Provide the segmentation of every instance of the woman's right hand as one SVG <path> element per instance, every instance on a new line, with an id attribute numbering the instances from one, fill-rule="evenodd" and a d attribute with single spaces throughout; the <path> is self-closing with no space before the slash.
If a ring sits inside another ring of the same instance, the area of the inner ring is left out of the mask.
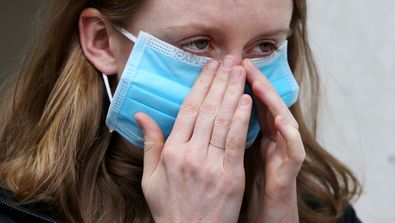
<path id="1" fill-rule="evenodd" d="M 153 119 L 143 113 L 138 113 L 135 117 L 144 132 L 145 143 L 144 154 L 144 167 L 142 183 L 142 188 L 155 222 L 237 222 L 241 206 L 245 184 L 245 174 L 243 162 L 246 137 L 248 129 L 252 103 L 251 97 L 243 94 L 245 85 L 246 73 L 242 67 L 234 65 L 236 60 L 228 55 L 220 66 L 217 61 L 211 60 L 204 68 L 194 85 L 191 92 L 183 102 L 171 133 L 165 143 L 160 129 Z"/>

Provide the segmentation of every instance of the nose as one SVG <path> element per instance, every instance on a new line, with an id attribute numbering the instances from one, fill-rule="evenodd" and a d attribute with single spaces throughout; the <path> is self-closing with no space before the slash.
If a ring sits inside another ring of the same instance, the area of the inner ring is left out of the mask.
<path id="1" fill-rule="evenodd" d="M 235 54 L 228 54 L 224 56 L 221 57 L 223 58 L 219 58 L 219 60 L 224 61 L 227 59 L 231 59 L 232 60 L 234 65 L 241 65 L 242 63 L 243 57 L 241 55 Z"/>

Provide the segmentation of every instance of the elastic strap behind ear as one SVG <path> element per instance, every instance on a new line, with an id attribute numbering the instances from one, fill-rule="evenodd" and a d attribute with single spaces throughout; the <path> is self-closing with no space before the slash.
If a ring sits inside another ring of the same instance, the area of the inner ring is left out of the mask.
<path id="1" fill-rule="evenodd" d="M 103 74 L 102 75 L 102 76 L 104 80 L 104 82 L 106 89 L 110 102 L 111 103 L 113 98 L 110 87 L 107 75 Z"/>
<path id="2" fill-rule="evenodd" d="M 136 43 L 137 42 L 137 38 L 129 32 L 123 28 L 118 26 L 114 26 L 115 28 L 116 29 L 127 38 L 134 43 Z"/>

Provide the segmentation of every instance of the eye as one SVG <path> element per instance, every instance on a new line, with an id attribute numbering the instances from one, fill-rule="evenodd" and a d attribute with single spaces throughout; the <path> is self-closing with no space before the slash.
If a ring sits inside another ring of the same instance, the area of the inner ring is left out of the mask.
<path id="1" fill-rule="evenodd" d="M 197 38 L 188 40 L 181 44 L 181 48 L 184 50 L 188 51 L 195 54 L 200 54 L 207 53 L 213 48 L 211 45 L 211 40 L 207 38 L 199 37 Z"/>
<path id="2" fill-rule="evenodd" d="M 274 43 L 268 42 L 262 42 L 260 43 L 251 49 L 251 52 L 248 52 L 254 57 L 263 57 L 272 55 L 278 48 Z"/>
<path id="3" fill-rule="evenodd" d="M 259 43 L 259 47 L 261 51 L 261 52 L 266 53 L 271 53 L 276 50 L 276 46 L 274 44 L 268 43 L 261 43 L 260 45 Z"/>
<path id="4" fill-rule="evenodd" d="M 201 39 L 199 40 L 198 40 L 191 42 L 186 45 L 186 47 L 188 47 L 193 50 L 203 50 L 209 46 L 209 41 L 205 39 Z"/>

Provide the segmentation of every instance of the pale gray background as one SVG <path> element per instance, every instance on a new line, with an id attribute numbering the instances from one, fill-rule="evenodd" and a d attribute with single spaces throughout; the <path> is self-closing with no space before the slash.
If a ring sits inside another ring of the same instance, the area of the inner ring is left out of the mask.
<path id="1" fill-rule="evenodd" d="M 394 118 L 395 112 L 395 0 L 310 0 L 310 39 L 320 68 L 325 96 L 323 100 L 321 136 L 322 142 L 341 159 L 347 163 L 355 171 L 362 181 L 364 186 L 363 196 L 354 205 L 359 215 L 364 222 L 377 223 L 391 223 L 395 221 L 395 122 Z"/>
<path id="2" fill-rule="evenodd" d="M 395 122 L 394 118 L 395 106 L 395 82 L 394 78 L 395 70 L 395 4 L 393 0 L 309 0 L 310 6 L 309 24 L 311 43 L 318 62 L 321 73 L 323 85 L 322 89 L 325 94 L 322 100 L 324 105 L 321 114 L 321 139 L 327 148 L 348 164 L 357 174 L 364 184 L 364 191 L 362 197 L 354 205 L 361 219 L 367 223 L 389 223 L 394 222 L 395 214 L 395 157 L 394 153 L 395 141 Z M 27 41 L 27 34 L 31 28 L 32 18 L 38 4 L 39 0 L 15 0 L 2 3 L 0 10 L 0 77 L 6 76 L 9 71 L 13 69 Z"/>

